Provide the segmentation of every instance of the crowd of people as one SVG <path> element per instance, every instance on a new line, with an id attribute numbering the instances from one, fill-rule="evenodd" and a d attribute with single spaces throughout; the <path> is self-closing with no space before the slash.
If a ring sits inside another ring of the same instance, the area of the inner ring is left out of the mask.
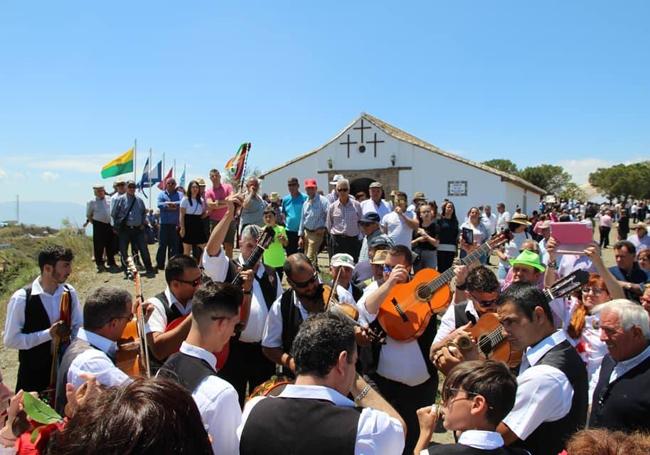
<path id="1" fill-rule="evenodd" d="M 155 223 L 132 181 L 117 181 L 112 198 L 100 185 L 88 205 L 88 222 L 93 224 L 94 257 L 99 271 L 126 269 L 129 249 L 149 275 L 164 270 L 165 288 L 143 300 L 123 287 L 99 286 L 82 301 L 68 282 L 75 253 L 59 246 L 46 246 L 39 255 L 40 276 L 10 297 L 4 335 L 5 347 L 20 351 L 16 394 L 1 388 L 4 427 L 0 431 L 0 444 L 6 453 L 208 453 L 493 454 L 574 455 L 649 452 L 650 399 L 643 390 L 650 384 L 650 247 L 643 203 L 635 204 L 634 233 L 613 243 L 615 265 L 607 268 L 601 254 L 608 242 L 589 242 L 571 250 L 552 234 L 555 223 L 579 222 L 609 239 L 611 227 L 625 223 L 626 207 L 598 207 L 572 202 L 544 204 L 529 214 L 500 202 L 457 214 L 453 201 L 428 201 L 424 193 L 385 192 L 381 182 L 371 183 L 367 193 L 350 194 L 350 182 L 340 174 L 331 181 L 332 191 L 320 191 L 314 180 L 288 179 L 286 196 L 261 194 L 260 181 L 250 177 L 239 192 L 221 181 L 219 170 L 212 169 L 210 188 L 198 177 L 181 192 L 172 178 L 158 197 L 158 248 L 154 265 L 147 249 L 146 231 Z M 26 392 L 38 392 L 62 417 L 36 440 L 30 436 L 38 424 L 25 413 Z M 123 367 L 124 333 L 136 313 L 142 318 L 138 373 Z M 432 435 L 440 425 L 455 435 L 455 444 L 432 444 Z M 562 292 L 580 269 L 586 278 Z"/>

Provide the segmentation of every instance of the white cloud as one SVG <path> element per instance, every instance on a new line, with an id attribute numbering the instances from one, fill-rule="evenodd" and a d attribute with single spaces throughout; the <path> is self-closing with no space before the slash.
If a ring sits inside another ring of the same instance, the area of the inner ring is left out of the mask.
<path id="1" fill-rule="evenodd" d="M 30 156 L 15 155 L 6 157 L 7 161 L 16 164 L 23 168 L 40 169 L 51 171 L 70 171 L 82 173 L 88 173 L 99 174 L 102 166 L 116 156 L 107 154 L 69 155 L 58 155 L 54 153 L 50 155 Z"/>
<path id="2" fill-rule="evenodd" d="M 46 182 L 49 183 L 53 182 L 59 179 L 60 175 L 49 171 L 46 171 L 41 174 L 41 179 Z"/>
<path id="3" fill-rule="evenodd" d="M 559 161 L 557 164 L 563 167 L 572 177 L 574 182 L 579 185 L 588 183 L 588 178 L 590 173 L 594 172 L 599 168 L 606 168 L 620 163 L 627 165 L 645 160 L 640 157 L 635 157 L 622 161 L 618 160 L 614 161 L 591 157 L 590 158 L 563 160 Z"/>

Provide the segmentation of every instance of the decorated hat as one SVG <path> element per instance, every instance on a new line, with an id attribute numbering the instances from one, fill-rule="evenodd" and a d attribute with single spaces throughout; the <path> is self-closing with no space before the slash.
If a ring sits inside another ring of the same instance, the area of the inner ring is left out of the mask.
<path id="1" fill-rule="evenodd" d="M 523 250 L 515 259 L 510 260 L 511 266 L 519 265 L 523 265 L 531 267 L 541 272 L 545 271 L 545 266 L 541 263 L 539 255 L 531 251 L 527 250 Z"/>
<path id="2" fill-rule="evenodd" d="M 331 263 L 331 267 L 342 267 L 340 266 L 347 267 L 353 269 L 355 268 L 354 260 L 352 256 L 346 253 L 339 253 L 332 256 Z"/>

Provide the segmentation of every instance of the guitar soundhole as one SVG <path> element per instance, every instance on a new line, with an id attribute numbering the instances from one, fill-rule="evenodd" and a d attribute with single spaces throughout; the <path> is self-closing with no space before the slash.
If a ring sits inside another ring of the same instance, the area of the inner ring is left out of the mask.
<path id="1" fill-rule="evenodd" d="M 425 286 L 422 286 L 418 288 L 417 292 L 417 296 L 419 300 L 424 301 L 429 301 L 432 295 L 431 291 Z"/>

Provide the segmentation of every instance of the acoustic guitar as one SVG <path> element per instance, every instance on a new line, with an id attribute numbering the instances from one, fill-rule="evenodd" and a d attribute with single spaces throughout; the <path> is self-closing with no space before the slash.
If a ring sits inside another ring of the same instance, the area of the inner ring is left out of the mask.
<path id="1" fill-rule="evenodd" d="M 443 310 L 448 306 L 452 295 L 449 284 L 455 275 L 453 267 L 440 274 L 437 270 L 426 268 L 419 271 L 409 282 L 395 285 L 379 308 L 378 321 L 387 334 L 397 341 L 404 341 L 416 339 L 424 332 L 432 315 Z M 505 231 L 479 247 L 460 260 L 462 265 L 467 265 L 479 260 L 479 258 L 513 237 L 509 231 Z"/>
<path id="2" fill-rule="evenodd" d="M 479 318 L 475 325 L 471 327 L 468 331 L 477 344 L 481 357 L 505 362 L 508 366 L 515 367 L 520 363 L 522 352 L 514 349 L 508 341 L 504 330 L 495 313 L 486 313 Z M 550 302 L 555 299 L 564 297 L 582 286 L 588 281 L 589 273 L 583 270 L 577 270 L 559 280 L 550 287 L 543 290 L 548 302 Z M 463 351 L 463 342 L 455 341 Z"/>

